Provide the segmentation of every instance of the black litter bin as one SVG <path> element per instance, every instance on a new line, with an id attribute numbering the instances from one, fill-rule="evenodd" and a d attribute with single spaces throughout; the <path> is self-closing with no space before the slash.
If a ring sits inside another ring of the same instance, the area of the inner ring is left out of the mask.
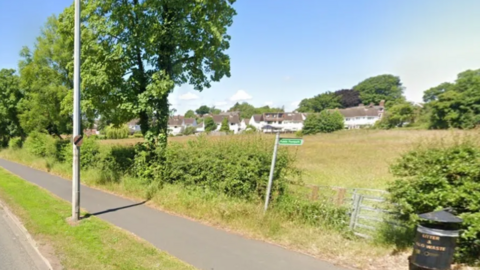
<path id="1" fill-rule="evenodd" d="M 433 212 L 419 215 L 422 221 L 417 227 L 417 231 L 415 240 L 413 253 L 410 259 L 410 270 L 421 270 L 425 269 L 432 270 L 449 270 L 451 267 L 457 239 L 459 235 L 459 225 L 464 221 L 443 209 L 442 211 Z"/>

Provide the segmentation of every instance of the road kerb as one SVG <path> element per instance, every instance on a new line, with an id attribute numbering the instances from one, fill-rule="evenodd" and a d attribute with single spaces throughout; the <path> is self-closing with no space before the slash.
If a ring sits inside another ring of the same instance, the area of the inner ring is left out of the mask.
<path id="1" fill-rule="evenodd" d="M 0 201 L 0 206 L 3 210 L 10 220 L 24 236 L 27 241 L 35 252 L 39 255 L 40 258 L 49 270 L 53 270 L 53 269 L 50 262 L 43 255 L 40 251 L 37 243 L 30 234 L 20 221 L 12 212 L 5 203 L 1 200 Z"/>

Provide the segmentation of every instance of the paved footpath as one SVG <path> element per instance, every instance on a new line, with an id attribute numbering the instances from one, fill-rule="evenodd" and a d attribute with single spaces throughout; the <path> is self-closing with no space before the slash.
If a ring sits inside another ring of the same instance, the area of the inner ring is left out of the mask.
<path id="1" fill-rule="evenodd" d="M 18 269 L 25 270 L 47 270 L 48 266 L 43 261 L 37 252 L 36 252 L 28 241 L 25 235 L 0 206 L 0 270 L 14 270 Z"/>
<path id="2" fill-rule="evenodd" d="M 179 217 L 151 208 L 140 203 L 81 185 L 81 206 L 90 213 L 117 226 L 127 230 L 148 241 L 160 249 L 200 269 L 207 270 L 346 270 L 341 268 L 305 255 L 263 242 L 249 239 L 187 219 Z M 71 201 L 71 182 L 67 180 L 12 162 L 0 159 L 0 166 L 30 182 L 42 187 L 65 200 Z"/>

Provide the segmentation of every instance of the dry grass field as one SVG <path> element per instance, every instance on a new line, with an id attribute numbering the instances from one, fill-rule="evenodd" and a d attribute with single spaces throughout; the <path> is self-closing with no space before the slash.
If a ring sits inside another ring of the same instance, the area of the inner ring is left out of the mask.
<path id="1" fill-rule="evenodd" d="M 441 131 L 419 130 L 347 130 L 329 134 L 323 134 L 312 136 L 305 136 L 303 146 L 289 148 L 297 158 L 297 167 L 303 171 L 302 179 L 307 184 L 311 184 L 352 188 L 367 188 L 384 189 L 389 181 L 395 179 L 389 172 L 389 165 L 404 153 L 416 147 L 434 142 L 455 140 L 461 137 L 480 135 L 480 131 Z M 133 144 L 143 141 L 138 139 L 112 140 L 101 141 L 102 144 Z M 170 142 L 185 142 L 195 137 L 175 137 L 169 138 Z M 221 139 L 226 137 L 211 137 L 211 139 Z M 292 137 L 292 134 L 288 134 L 284 137 Z M 273 141 L 273 135 L 264 135 L 271 136 Z"/>

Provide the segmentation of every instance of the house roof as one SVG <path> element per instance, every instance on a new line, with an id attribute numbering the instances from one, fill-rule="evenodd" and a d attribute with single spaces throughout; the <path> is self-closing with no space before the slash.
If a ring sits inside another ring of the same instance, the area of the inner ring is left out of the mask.
<path id="1" fill-rule="evenodd" d="M 221 124 L 224 118 L 228 118 L 229 124 L 238 124 L 240 123 L 240 119 L 239 115 L 228 115 L 230 116 L 224 115 L 213 115 L 213 119 L 216 124 Z"/>
<path id="2" fill-rule="evenodd" d="M 183 123 L 183 117 L 171 117 L 170 119 L 169 117 L 168 124 L 170 126 L 181 126 Z"/>
<path id="3" fill-rule="evenodd" d="M 193 125 L 195 121 L 195 119 L 193 118 L 184 118 L 184 124 L 187 125 Z"/>
<path id="4" fill-rule="evenodd" d="M 250 119 L 249 118 L 245 118 L 244 120 L 243 118 L 243 122 L 247 125 L 249 125 L 250 121 Z"/>
<path id="5" fill-rule="evenodd" d="M 380 112 L 379 108 L 371 107 L 357 106 L 359 107 L 355 107 L 343 109 L 338 109 L 339 112 L 345 117 L 365 117 L 363 116 L 372 117 L 378 117 Z"/>
<path id="6" fill-rule="evenodd" d="M 259 122 L 263 121 L 263 115 L 261 114 L 255 114 L 257 115 L 253 115 L 253 118 L 255 122 Z"/>
<path id="7" fill-rule="evenodd" d="M 126 124 L 129 126 L 139 125 L 138 124 L 138 122 L 141 120 L 137 119 L 134 119 L 130 121 Z"/>

